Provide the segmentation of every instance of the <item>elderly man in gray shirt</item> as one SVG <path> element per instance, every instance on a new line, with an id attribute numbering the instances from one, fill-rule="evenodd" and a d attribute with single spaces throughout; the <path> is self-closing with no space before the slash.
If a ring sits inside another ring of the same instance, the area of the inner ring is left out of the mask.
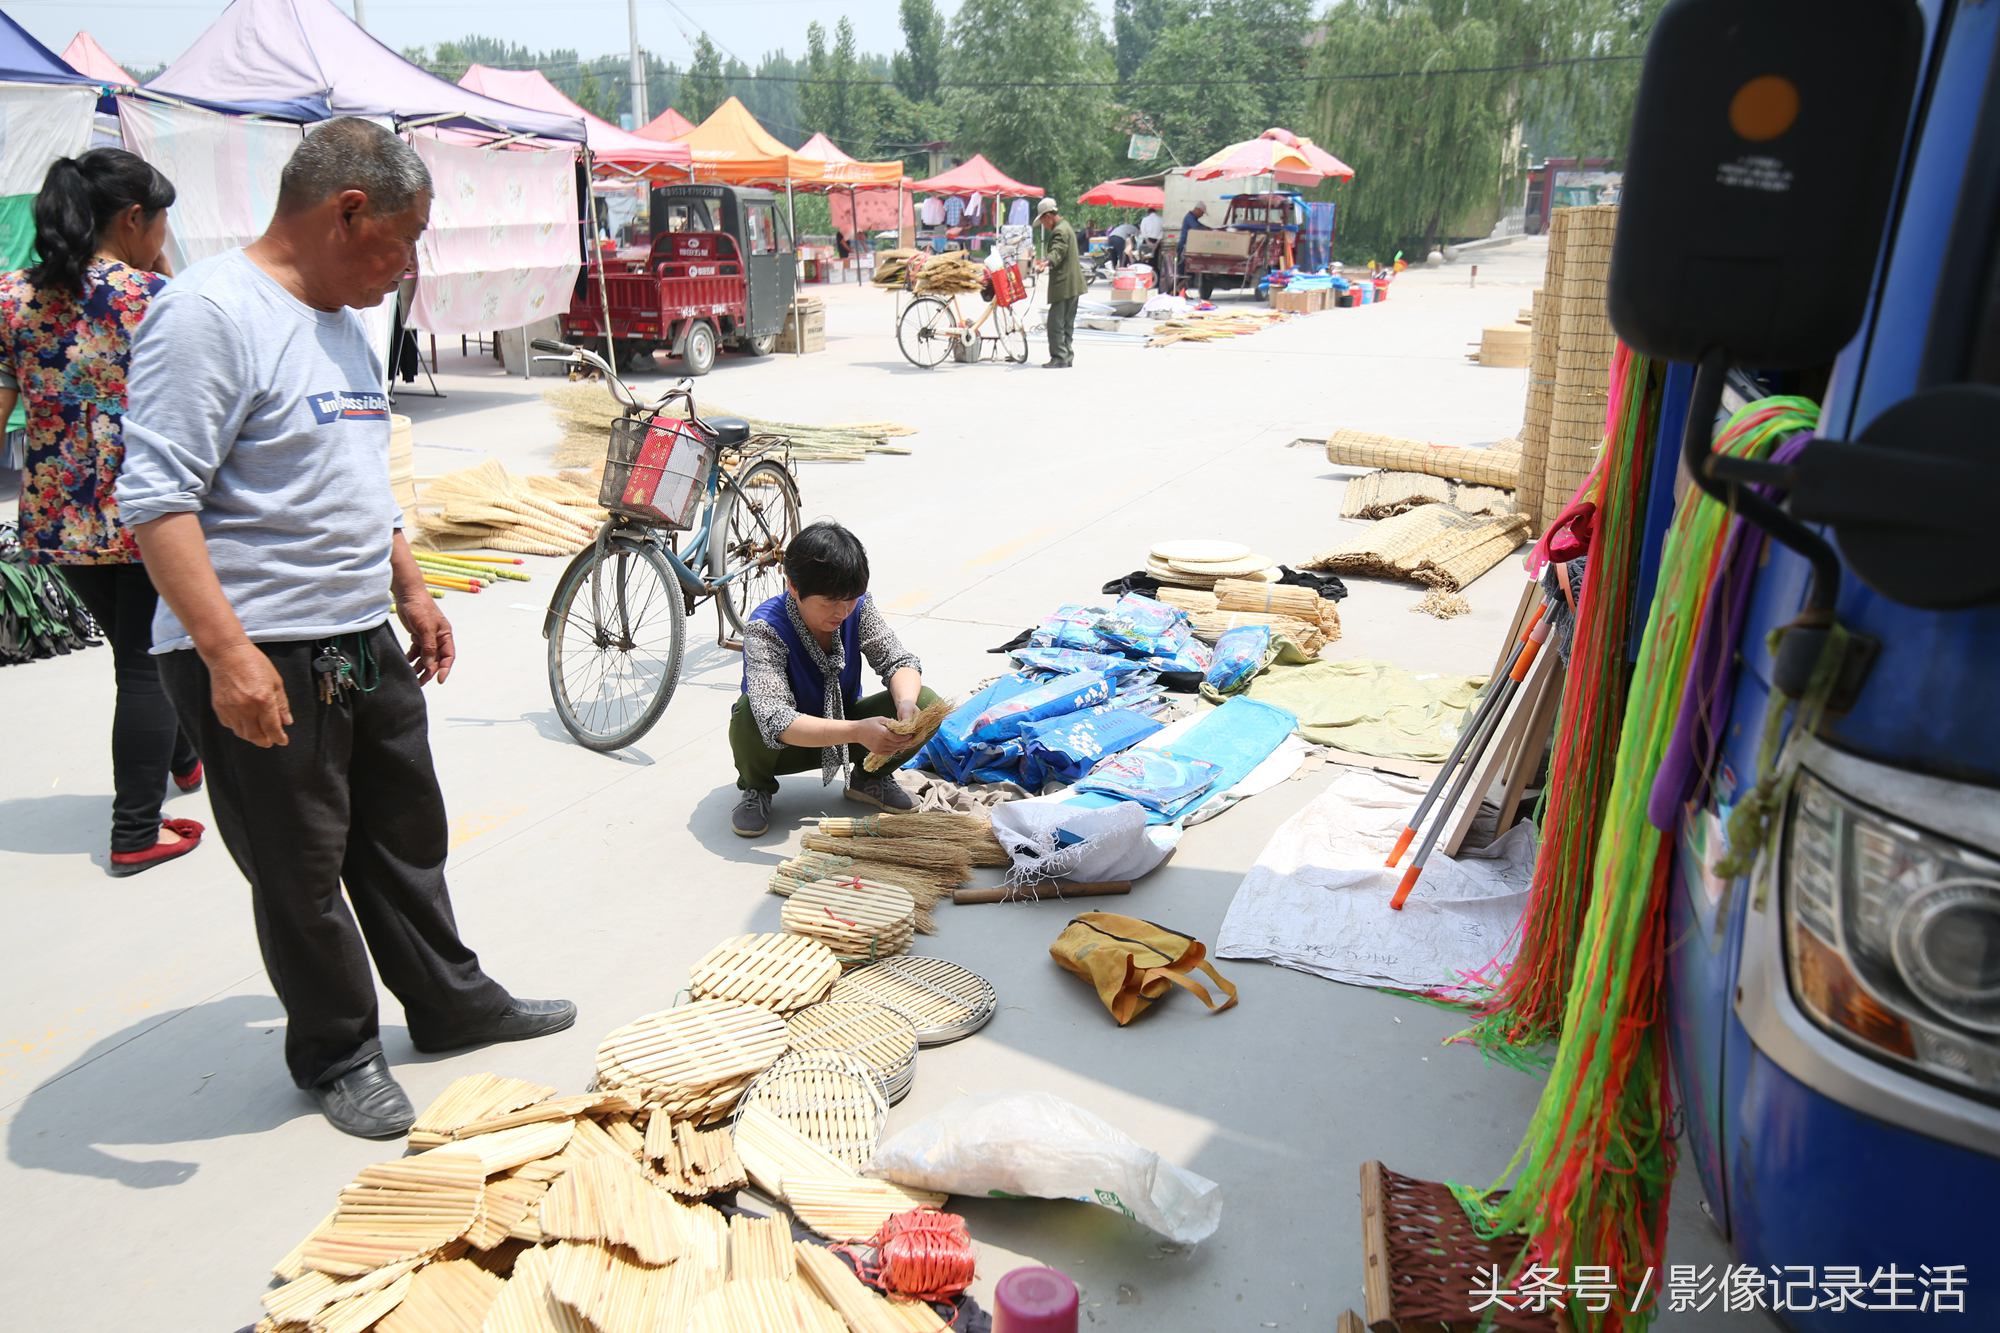
<path id="1" fill-rule="evenodd" d="M 531 1037 L 569 1027 L 576 1015 L 570 1002 L 518 1000 L 485 974 L 458 934 L 444 880 L 448 822 L 430 754 L 421 685 L 447 679 L 456 655 L 450 631 L 406 545 L 387 479 L 388 408 L 382 364 L 357 313 L 386 299 L 408 267 L 430 211 L 431 183 L 420 157 L 383 127 L 345 117 L 315 129 L 285 166 L 275 218 L 251 246 L 191 266 L 157 297 L 134 345 L 119 501 L 163 601 L 153 630 L 163 681 L 206 764 L 217 829 L 250 885 L 258 938 L 271 983 L 287 1011 L 286 1056 L 292 1076 L 339 1129 L 366 1137 L 397 1137 L 415 1114 L 384 1060 L 370 957 L 404 1009 L 413 1044 L 428 1052 Z M 408 651 L 389 628 L 392 590 Z"/>

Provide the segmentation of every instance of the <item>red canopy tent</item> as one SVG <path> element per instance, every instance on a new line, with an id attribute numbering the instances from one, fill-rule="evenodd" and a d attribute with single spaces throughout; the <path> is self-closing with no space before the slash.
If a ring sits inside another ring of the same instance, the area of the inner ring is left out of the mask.
<path id="1" fill-rule="evenodd" d="M 1002 173 L 981 154 L 976 154 L 970 159 L 936 176 L 915 182 L 911 188 L 919 192 L 967 195 L 971 194 L 1039 198 L 1044 192 L 1041 188 L 1016 181 Z"/>
<path id="2" fill-rule="evenodd" d="M 1133 184 L 1127 177 L 1099 183 L 1079 197 L 1078 203 L 1085 205 L 1157 210 L 1164 207 L 1164 188 L 1159 186 Z"/>
<path id="3" fill-rule="evenodd" d="M 668 142 L 680 139 L 694 129 L 694 124 L 670 107 L 662 111 L 659 115 L 635 132 L 640 137 Z"/>

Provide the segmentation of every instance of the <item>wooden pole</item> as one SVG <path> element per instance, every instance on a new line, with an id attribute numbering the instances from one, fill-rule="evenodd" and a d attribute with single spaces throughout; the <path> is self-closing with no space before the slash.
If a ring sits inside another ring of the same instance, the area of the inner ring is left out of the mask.
<path id="1" fill-rule="evenodd" d="M 790 305 L 790 317 L 794 325 L 795 356 L 803 356 L 803 340 L 797 289 L 798 279 L 797 269 L 798 265 L 797 256 L 798 239 L 795 220 L 795 210 L 792 180 L 788 171 L 786 182 L 788 217 L 788 227 L 793 245 L 794 281 L 794 293 Z"/>
<path id="2" fill-rule="evenodd" d="M 596 227 L 595 195 L 591 187 L 594 180 L 594 158 L 587 144 L 583 152 L 585 167 L 585 211 L 586 263 L 595 256 L 600 300 L 603 313 L 607 360 L 615 374 L 619 368 L 612 332 L 612 313 L 608 293 L 607 266 L 595 235 Z M 524 347 L 524 366 L 532 366 L 526 356 Z"/>

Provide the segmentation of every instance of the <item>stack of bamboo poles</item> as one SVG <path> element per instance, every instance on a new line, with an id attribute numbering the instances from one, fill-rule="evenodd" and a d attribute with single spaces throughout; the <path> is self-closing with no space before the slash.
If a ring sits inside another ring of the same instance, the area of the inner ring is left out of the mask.
<path id="1" fill-rule="evenodd" d="M 525 563 L 520 558 L 508 556 L 464 556 L 418 549 L 412 554 L 424 575 L 425 584 L 436 597 L 451 592 L 477 592 L 499 581 L 529 581 L 529 575 L 511 567 Z"/>
<path id="2" fill-rule="evenodd" d="M 1271 310 L 1193 312 L 1160 322 L 1148 341 L 1148 347 L 1160 347 L 1182 342 L 1207 342 L 1254 334 L 1292 317 L 1286 312 Z"/>
<path id="3" fill-rule="evenodd" d="M 474 1333 L 648 1333 L 661 1329 L 756 1333 L 779 1329 L 834 1333 L 847 1329 L 940 1333 L 947 1327 L 926 1305 L 884 1297 L 818 1244 L 792 1243 L 786 1221 L 727 1220 L 715 1207 L 677 1200 L 676 1180 L 655 1169 L 654 1137 L 639 1128 L 644 1113 L 619 1096 L 555 1097 L 552 1088 L 478 1074 L 454 1082 L 417 1120 L 439 1147 L 363 1169 L 329 1217 L 275 1267 L 281 1284 L 265 1292 L 258 1333 Z M 758 1188 L 826 1238 L 865 1243 L 893 1213 L 942 1205 L 943 1197 L 861 1178 L 852 1166 L 814 1147 L 776 1117 L 752 1107 L 735 1128 L 700 1139 L 678 1125 L 668 1141 L 701 1190 L 754 1173 Z M 500 1120 L 524 1121 L 512 1130 L 481 1133 L 478 1126 Z"/>
<path id="4" fill-rule="evenodd" d="M 611 423 L 624 413 L 599 384 L 583 383 L 552 386 L 544 394 L 556 414 L 563 433 L 553 456 L 556 467 L 580 469 L 594 498 L 603 467 Z M 754 435 L 785 438 L 795 462 L 859 462 L 874 454 L 907 455 L 910 448 L 890 441 L 913 434 L 914 428 L 888 421 L 818 425 L 747 418 Z M 699 406 L 703 418 L 743 416 L 717 404 L 704 402 Z M 685 416 L 685 405 L 677 402 L 670 409 L 672 414 Z"/>
<path id="5" fill-rule="evenodd" d="M 1321 597 L 1315 589 L 1299 585 L 1276 584 L 1253 580 L 1226 579 L 1218 582 L 1212 592 L 1162 587 L 1158 599 L 1190 612 L 1197 637 L 1211 643 L 1228 629 L 1243 624 L 1270 623 L 1281 636 L 1293 638 L 1304 650 L 1315 654 L 1319 648 L 1308 645 L 1308 638 L 1321 646 L 1340 638 L 1341 626 L 1337 604 Z"/>
<path id="6" fill-rule="evenodd" d="M 559 556 L 574 554 L 591 542 L 606 513 L 597 505 L 595 489 L 567 476 L 511 476 L 497 461 L 489 460 L 478 466 L 420 482 L 416 531 L 411 535 L 414 547 L 436 551 L 486 549 L 523 554 Z"/>

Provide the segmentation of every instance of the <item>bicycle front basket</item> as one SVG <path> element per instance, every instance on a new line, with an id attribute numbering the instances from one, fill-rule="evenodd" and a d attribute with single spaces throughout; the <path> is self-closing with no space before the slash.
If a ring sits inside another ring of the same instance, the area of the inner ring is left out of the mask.
<path id="1" fill-rule="evenodd" d="M 681 418 L 657 415 L 649 420 L 627 417 L 613 421 L 599 501 L 605 508 L 645 523 L 681 530 L 692 528 L 715 454 L 715 446 Z"/>

